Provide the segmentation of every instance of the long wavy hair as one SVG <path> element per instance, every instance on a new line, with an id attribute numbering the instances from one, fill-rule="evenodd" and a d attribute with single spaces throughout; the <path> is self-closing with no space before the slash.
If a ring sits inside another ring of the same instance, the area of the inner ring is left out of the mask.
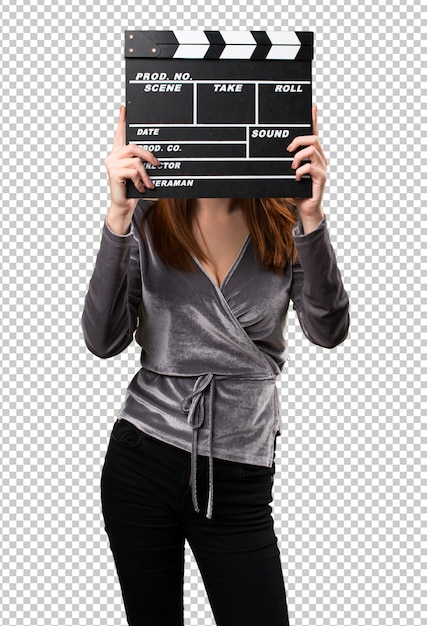
<path id="1" fill-rule="evenodd" d="M 292 236 L 292 230 L 297 220 L 296 208 L 291 199 L 263 198 L 233 199 L 233 207 L 237 206 L 242 210 L 250 235 L 255 252 L 261 267 L 279 274 L 283 272 L 287 263 L 296 261 L 296 250 Z M 190 271 L 196 267 L 191 254 L 203 262 L 208 260 L 193 236 L 192 224 L 195 199 L 158 199 L 144 215 L 140 230 L 143 237 L 145 222 L 148 223 L 155 250 L 162 261 L 180 270 Z"/>

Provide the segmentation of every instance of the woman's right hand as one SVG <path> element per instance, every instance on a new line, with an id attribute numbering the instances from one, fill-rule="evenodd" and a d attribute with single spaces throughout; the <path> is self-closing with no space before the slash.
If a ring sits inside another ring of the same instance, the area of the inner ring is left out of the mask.
<path id="1" fill-rule="evenodd" d="M 118 234 L 124 234 L 128 231 L 138 198 L 126 198 L 126 181 L 131 179 L 138 191 L 145 193 L 145 188 L 154 189 L 154 185 L 148 176 L 142 160 L 149 162 L 156 166 L 160 165 L 158 159 L 150 152 L 134 144 L 126 145 L 126 108 L 122 105 L 120 109 L 120 113 L 112 150 L 104 162 L 108 173 L 110 189 L 110 205 L 107 216 L 107 222 L 111 229 Z"/>

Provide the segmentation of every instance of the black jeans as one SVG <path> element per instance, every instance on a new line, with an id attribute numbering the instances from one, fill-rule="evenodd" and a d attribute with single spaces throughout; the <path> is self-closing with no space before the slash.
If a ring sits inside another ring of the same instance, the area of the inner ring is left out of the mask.
<path id="1" fill-rule="evenodd" d="M 190 454 L 146 435 L 126 420 L 119 420 L 114 424 L 102 471 L 101 492 L 103 516 L 120 583 L 129 626 L 183 626 L 183 596 L 184 540 L 188 541 L 200 569 L 217 626 L 288 626 L 287 604 L 279 553 L 271 515 L 272 488 L 274 469 L 214 459 L 214 496 L 213 517 L 209 520 L 205 516 L 208 487 L 208 458 L 198 457 L 197 477 L 200 513 L 194 511 L 191 496 Z"/>

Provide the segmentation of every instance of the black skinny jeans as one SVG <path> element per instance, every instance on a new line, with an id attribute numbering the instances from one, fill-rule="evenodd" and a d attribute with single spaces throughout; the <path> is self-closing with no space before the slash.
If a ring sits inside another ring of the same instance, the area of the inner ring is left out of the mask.
<path id="1" fill-rule="evenodd" d="M 272 487 L 274 469 L 214 459 L 214 503 L 212 520 L 205 518 L 208 484 L 208 459 L 199 455 L 197 476 L 200 513 L 194 511 L 191 498 L 190 477 L 190 454 L 146 435 L 126 420 L 119 420 L 114 424 L 102 471 L 101 494 L 104 520 L 120 583 L 129 626 L 183 626 L 183 596 L 184 540 L 188 540 L 202 575 L 217 626 L 289 626 L 285 591 L 278 548 L 271 515 Z"/>

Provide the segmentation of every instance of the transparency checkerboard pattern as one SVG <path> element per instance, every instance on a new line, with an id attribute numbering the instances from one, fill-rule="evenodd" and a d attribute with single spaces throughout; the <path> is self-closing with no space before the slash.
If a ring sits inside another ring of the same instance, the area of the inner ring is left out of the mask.
<path id="1" fill-rule="evenodd" d="M 114 0 L 110 4 L 72 0 L 52 3 L 18 1 L 2 8 L 2 177 L 2 308 L 1 601 L 0 622 L 6 626 L 107 626 L 126 624 L 120 590 L 102 521 L 98 480 L 111 429 L 128 383 L 139 365 L 137 345 L 105 362 L 86 351 L 79 320 L 108 204 L 108 186 L 103 161 L 111 146 L 119 105 L 124 100 L 123 32 L 127 29 L 312 30 L 315 34 L 313 74 L 314 100 L 319 106 L 321 140 L 331 161 L 324 205 L 344 282 L 351 298 L 352 328 L 346 343 L 331 351 L 308 344 L 290 311 L 288 330 L 291 359 L 280 382 L 284 425 L 277 455 L 274 509 L 292 625 L 366 626 L 420 626 L 427 623 L 425 592 L 426 521 L 425 362 L 426 222 L 421 199 L 426 190 L 421 174 L 426 126 L 421 86 L 425 76 L 425 11 L 409 2 L 349 2 L 263 3 L 223 2 L 212 10 L 201 2 L 157 3 L 142 7 Z M 185 578 L 186 625 L 215 624 L 192 554 L 188 550 Z"/>

